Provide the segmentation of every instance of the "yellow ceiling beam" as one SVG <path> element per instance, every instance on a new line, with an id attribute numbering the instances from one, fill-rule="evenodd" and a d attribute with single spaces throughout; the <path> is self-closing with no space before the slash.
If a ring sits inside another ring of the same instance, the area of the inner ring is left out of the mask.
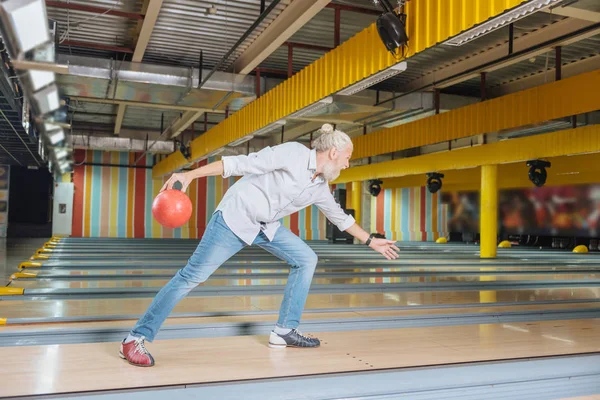
<path id="1" fill-rule="evenodd" d="M 333 183 L 340 183 L 397 177 L 412 175 L 422 175 L 428 172 L 465 169 L 477 167 L 483 165 L 523 162 L 533 159 L 600 152 L 600 125 L 592 125 L 584 127 L 560 131 L 516 139 L 507 140 L 491 144 L 458 149 L 450 151 L 400 159 L 376 164 L 355 167 L 342 171 L 339 178 Z"/>
<path id="2" fill-rule="evenodd" d="M 144 5 L 146 6 L 144 19 L 139 28 L 139 33 L 132 59 L 133 62 L 142 62 L 146 49 L 148 45 L 154 28 L 159 15 L 163 0 L 150 0 Z"/>
<path id="3" fill-rule="evenodd" d="M 548 176 L 546 185 L 553 186 L 573 184 L 590 184 L 600 182 L 600 153 L 582 155 L 547 158 L 553 165 L 547 169 Z M 479 167 L 461 170 L 441 171 L 444 175 L 442 191 L 473 190 L 479 190 L 481 174 Z M 498 188 L 503 189 L 524 188 L 533 186 L 527 175 L 529 168 L 522 162 L 517 163 L 503 164 L 498 167 Z M 386 189 L 416 187 L 425 186 L 427 178 L 425 175 L 414 175 L 388 179 L 384 179 L 382 186 Z"/>
<path id="4" fill-rule="evenodd" d="M 330 0 L 295 0 L 290 3 L 281 13 L 252 43 L 238 58 L 234 64 L 234 71 L 242 75 L 246 75 L 253 71 L 256 67 L 280 47 L 295 33 L 314 17 L 328 4 Z"/>
<path id="5" fill-rule="evenodd" d="M 598 172 L 585 172 L 576 175 L 570 176 L 565 175 L 553 177 L 549 175 L 546 185 L 550 187 L 555 186 L 578 185 L 595 184 L 600 183 L 598 179 Z M 521 175 L 516 179 L 509 180 L 499 177 L 498 188 L 503 190 L 512 189 L 533 188 L 534 186 L 532 182 L 527 177 L 527 170 L 519 172 Z M 441 190 L 443 192 L 455 192 L 460 191 L 464 192 L 469 191 L 480 191 L 480 182 L 467 182 L 460 184 L 452 184 L 448 185 L 444 184 Z"/>
<path id="6" fill-rule="evenodd" d="M 354 146 L 353 159 L 358 159 L 477 135 L 510 129 L 554 119 L 575 115 L 600 109 L 600 96 L 595 95 L 600 91 L 600 69 L 569 78 L 460 108 L 447 112 L 398 126 L 377 131 L 353 139 Z"/>
<path id="7" fill-rule="evenodd" d="M 117 115 L 115 123 L 114 132 L 115 135 L 119 135 L 121 132 L 122 125 L 124 118 L 126 108 L 126 104 L 119 104 L 118 107 Z"/>
<path id="8" fill-rule="evenodd" d="M 187 111 L 177 118 L 167 130 L 169 131 L 168 134 L 167 139 L 171 139 L 177 136 L 183 132 L 201 116 L 204 113 L 200 111 Z"/>
<path id="9" fill-rule="evenodd" d="M 240 110 L 193 141 L 191 148 L 193 162 L 226 145 L 258 130 L 376 73 L 395 65 L 398 61 L 384 46 L 378 34 L 375 24 L 373 24 L 262 96 Z M 448 2 L 442 2 L 438 0 L 421 0 L 406 2 L 407 32 L 410 39 L 405 55 L 410 57 L 525 2 L 525 0 L 467 0 Z M 153 167 L 153 176 L 157 178 L 180 168 L 187 164 L 175 159 L 180 156 L 175 153 Z"/>

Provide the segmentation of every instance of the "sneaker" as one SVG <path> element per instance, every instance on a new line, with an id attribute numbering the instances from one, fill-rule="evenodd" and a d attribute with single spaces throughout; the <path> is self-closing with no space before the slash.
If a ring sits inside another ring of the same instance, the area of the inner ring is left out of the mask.
<path id="1" fill-rule="evenodd" d="M 144 343 L 145 337 L 141 337 L 128 343 L 122 342 L 119 353 L 120 357 L 126 360 L 131 364 L 136 366 L 145 367 L 150 367 L 154 365 L 154 359 L 145 347 Z"/>
<path id="2" fill-rule="evenodd" d="M 292 329 L 289 333 L 285 335 L 281 335 L 276 333 L 272 331 L 270 335 L 269 347 L 274 348 L 296 347 L 309 348 L 314 348 L 320 346 L 320 341 L 316 338 L 310 338 L 303 335 L 296 329 Z"/>

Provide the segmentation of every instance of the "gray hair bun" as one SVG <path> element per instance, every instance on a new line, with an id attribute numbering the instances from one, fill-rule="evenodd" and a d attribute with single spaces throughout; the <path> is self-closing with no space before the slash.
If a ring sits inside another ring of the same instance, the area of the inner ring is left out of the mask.
<path id="1" fill-rule="evenodd" d="M 322 125 L 321 129 L 320 129 L 323 134 L 333 133 L 334 132 L 334 128 L 331 124 L 327 123 Z"/>

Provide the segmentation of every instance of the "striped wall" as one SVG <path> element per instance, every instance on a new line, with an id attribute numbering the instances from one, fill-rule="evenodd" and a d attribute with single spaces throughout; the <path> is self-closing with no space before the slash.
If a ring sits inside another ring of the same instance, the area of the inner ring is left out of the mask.
<path id="1" fill-rule="evenodd" d="M 75 185 L 73 224 L 73 237 L 177 238 L 201 238 L 208 221 L 225 193 L 238 178 L 211 177 L 199 179 L 192 183 L 187 192 L 194 206 L 191 220 L 182 227 L 174 229 L 164 228 L 153 219 L 150 206 L 167 178 L 154 180 L 150 168 L 130 168 L 141 153 L 89 151 L 78 151 L 75 155 L 76 164 L 72 178 Z M 386 237 L 397 240 L 433 240 L 442 235 L 447 235 L 448 206 L 441 203 L 437 194 L 432 195 L 423 187 L 406 189 L 387 189 L 371 201 L 371 227 L 363 226 L 367 231 L 385 233 Z M 312 206 L 282 219 L 281 223 L 304 240 L 325 240 L 326 218 L 316 207 Z M 137 165 L 152 166 L 152 159 L 143 157 Z M 347 200 L 348 207 L 352 208 L 349 184 Z M 205 165 L 218 159 L 211 158 L 198 164 Z M 111 164 L 126 167 L 105 166 Z M 338 188 L 347 188 L 342 183 Z"/>
<path id="2" fill-rule="evenodd" d="M 447 236 L 448 214 L 448 204 L 442 204 L 438 193 L 432 194 L 424 187 L 388 189 L 381 192 L 378 197 L 371 200 L 371 224 L 370 231 L 385 234 L 386 238 L 401 241 L 432 241 L 441 236 Z"/>
<path id="3" fill-rule="evenodd" d="M 174 229 L 164 228 L 153 219 L 151 211 L 152 201 L 168 178 L 153 180 L 150 168 L 138 168 L 107 166 L 101 165 L 133 165 L 142 153 L 111 152 L 95 151 L 76 151 L 73 178 L 75 193 L 72 236 L 77 237 L 173 238 L 201 238 L 208 221 L 228 188 L 235 183 L 237 178 L 210 177 L 199 179 L 192 183 L 187 192 L 194 206 L 191 220 L 182 227 Z M 305 240 L 325 240 L 326 220 L 316 207 L 311 207 L 284 218 L 281 223 Z M 136 165 L 145 166 L 152 166 L 152 159 L 144 157 Z M 218 159 L 210 158 L 198 165 L 205 165 Z"/>

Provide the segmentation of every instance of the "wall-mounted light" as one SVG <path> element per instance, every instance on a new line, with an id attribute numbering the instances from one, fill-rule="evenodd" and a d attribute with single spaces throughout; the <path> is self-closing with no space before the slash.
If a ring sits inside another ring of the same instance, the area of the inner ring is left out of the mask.
<path id="1" fill-rule="evenodd" d="M 46 114 L 51 112 L 59 108 L 60 104 L 58 90 L 55 84 L 51 84 L 51 85 L 33 94 L 33 96 L 37 103 L 38 109 L 41 114 Z"/>
<path id="2" fill-rule="evenodd" d="M 368 188 L 369 192 L 372 196 L 376 197 L 380 194 L 381 190 L 381 184 L 384 182 L 379 179 L 375 179 L 373 180 L 369 180 L 368 183 Z"/>
<path id="3" fill-rule="evenodd" d="M 551 163 L 547 161 L 541 160 L 530 160 L 525 164 L 530 168 L 528 174 L 529 179 L 534 185 L 538 187 L 542 187 L 546 182 L 547 177 L 547 173 L 546 168 L 551 167 Z"/>
<path id="4" fill-rule="evenodd" d="M 18 59 L 20 54 L 27 52 L 44 43 L 48 42 L 50 38 L 46 9 L 44 0 L 9 0 L 4 2 L 0 3 L 0 16 L 5 26 L 5 30 L 11 30 L 7 34 L 11 36 L 4 42 L 10 42 L 9 49 L 12 52 L 11 57 Z"/>
<path id="5" fill-rule="evenodd" d="M 65 134 L 63 129 L 59 128 L 52 131 L 46 132 L 46 134 L 49 140 L 52 145 L 56 145 L 61 142 L 65 140 Z"/>
<path id="6" fill-rule="evenodd" d="M 55 156 L 56 160 L 60 160 L 65 159 L 68 155 L 68 151 L 63 148 L 55 148 Z"/>
<path id="7" fill-rule="evenodd" d="M 444 178 L 444 175 L 440 173 L 427 173 L 428 178 L 427 183 L 427 187 L 430 193 L 437 193 L 442 187 L 442 178 Z"/>
<path id="8" fill-rule="evenodd" d="M 406 33 L 406 14 L 402 13 L 397 14 L 388 0 L 379 0 L 379 1 L 386 12 L 379 16 L 376 22 L 376 25 L 380 38 L 388 51 L 392 52 L 400 47 L 405 46 L 408 41 L 408 37 Z"/>

